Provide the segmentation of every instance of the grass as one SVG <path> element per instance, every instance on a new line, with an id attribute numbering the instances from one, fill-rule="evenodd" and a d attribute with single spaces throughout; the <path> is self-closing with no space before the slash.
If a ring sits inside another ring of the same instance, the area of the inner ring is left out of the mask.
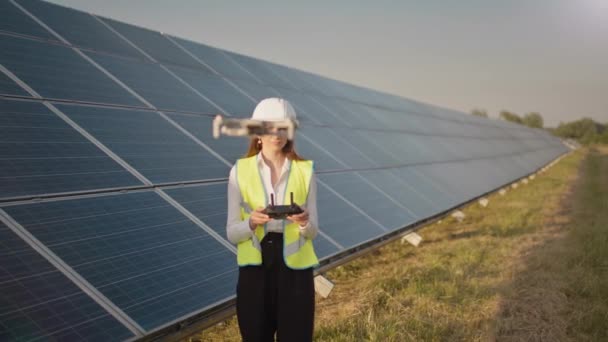
<path id="1" fill-rule="evenodd" d="M 328 299 L 317 298 L 315 341 L 448 341 L 608 340 L 608 163 L 608 151 L 584 149 L 570 155 L 528 184 L 510 190 L 503 197 L 497 194 L 489 196 L 489 205 L 485 209 L 476 203 L 464 208 L 466 218 L 460 223 L 449 217 L 419 231 L 424 240 L 418 249 L 395 241 L 367 255 L 332 270 L 325 275 L 337 285 Z M 191 341 L 240 341 L 236 319 L 232 318 L 192 337 Z"/>

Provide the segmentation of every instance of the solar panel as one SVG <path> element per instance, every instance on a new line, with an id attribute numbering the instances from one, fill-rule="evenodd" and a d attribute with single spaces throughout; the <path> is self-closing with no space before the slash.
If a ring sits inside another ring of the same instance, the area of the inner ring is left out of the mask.
<path id="1" fill-rule="evenodd" d="M 300 122 L 295 145 L 302 156 L 314 160 L 318 183 L 319 234 L 314 244 L 323 265 L 330 267 L 344 256 L 410 229 L 413 224 L 442 213 L 536 170 L 567 151 L 559 140 L 542 131 L 473 116 L 343 82 L 37 0 L 19 0 L 0 3 L 0 229 L 0 340 L 56 339 L 61 340 L 125 340 L 175 331 L 185 322 L 196 321 L 226 307 L 234 298 L 237 269 L 234 248 L 226 239 L 226 183 L 230 166 L 245 153 L 249 139 L 212 139 L 211 122 L 216 113 L 248 118 L 258 101 L 279 95 L 292 101 Z"/>
<path id="2" fill-rule="evenodd" d="M 102 341 L 131 338 L 133 334 L 79 288 L 75 284 L 4 224 L 1 220 L 0 223 L 0 341 L 55 340 Z"/>
<path id="3" fill-rule="evenodd" d="M 339 161 L 340 163 L 348 168 L 365 168 L 377 166 L 373 162 L 366 157 L 362 152 L 348 142 L 339 137 L 331 128 L 323 127 L 307 127 L 305 126 L 300 129 L 301 133 L 314 141 L 321 146 Z"/>
<path id="4" fill-rule="evenodd" d="M 220 178 L 225 178 L 229 170 L 228 166 L 195 142 L 183 134 L 175 127 L 155 112 L 65 105 L 56 105 L 59 109 L 98 140 L 114 152 L 153 183 L 165 183 Z"/>
<path id="5" fill-rule="evenodd" d="M 232 295 L 236 285 L 236 270 L 235 255 L 154 192 L 145 191 L 129 194 L 125 194 L 12 206 L 3 209 L 66 263 L 145 329 L 149 330 L 205 307 Z"/>
<path id="6" fill-rule="evenodd" d="M 257 59 L 232 52 L 224 52 L 225 55 L 237 63 L 254 76 L 257 81 L 263 84 L 275 87 L 287 89 L 294 89 L 294 85 L 283 79 L 266 66 L 265 63 Z"/>
<path id="7" fill-rule="evenodd" d="M 353 247 L 373 238 L 386 233 L 386 229 L 380 224 L 374 221 L 368 216 L 361 212 L 361 208 L 355 208 L 334 192 L 333 188 L 329 188 L 323 182 L 319 182 L 317 198 L 318 204 L 318 213 L 320 220 L 320 229 L 335 241 L 346 248 Z M 340 216 L 335 214 L 340 212 Z"/>
<path id="8" fill-rule="evenodd" d="M 82 58 L 69 47 L 35 40 L 19 38 L 0 34 L 0 48 L 3 52 L 0 56 L 0 63 L 33 89 L 44 98 L 48 98 L 119 104 L 123 105 L 142 106 L 140 102 L 92 65 Z"/>
<path id="9" fill-rule="evenodd" d="M 171 40 L 181 49 L 194 56 L 200 60 L 212 70 L 217 73 L 235 81 L 243 81 L 258 84 L 258 80 L 251 74 L 230 58 L 227 58 L 224 50 L 222 50 L 202 44 L 183 39 L 176 37 L 167 36 L 167 38 Z"/>
<path id="10" fill-rule="evenodd" d="M 363 210 L 373 219 L 382 225 L 386 230 L 390 230 L 404 227 L 414 222 L 415 218 L 410 214 L 406 208 L 400 206 L 379 190 L 371 185 L 366 180 L 355 173 L 350 172 L 348 173 L 337 173 L 323 174 L 318 177 L 333 189 L 338 192 L 345 198 L 359 208 Z"/>
<path id="11" fill-rule="evenodd" d="M 191 86 L 222 108 L 226 114 L 239 117 L 249 117 L 253 111 L 257 102 L 242 91 L 230 84 L 223 78 L 196 70 L 176 67 L 170 67 L 171 72 L 172 71 Z M 222 114 L 218 109 L 208 113 L 210 114 Z"/>
<path id="12" fill-rule="evenodd" d="M 210 73 L 211 71 L 182 50 L 176 48 L 174 44 L 159 32 L 149 30 L 107 18 L 101 18 L 99 19 L 109 26 L 157 61 L 162 63 L 166 63 L 205 70 Z"/>
<path id="13" fill-rule="evenodd" d="M 42 22 L 50 27 L 73 45 L 91 49 L 133 56 L 139 58 L 144 57 L 132 47 L 120 40 L 116 39 L 115 35 L 104 27 L 104 25 L 97 20 L 90 14 L 42 1 L 30 0 L 19 0 L 18 3 L 35 16 Z"/>
<path id="14" fill-rule="evenodd" d="M 0 183 L 0 198 L 6 198 L 98 189 L 107 189 L 141 185 L 137 179 L 42 104 L 35 102 L 0 100 L 0 168 L 1 172 Z"/>
<path id="15" fill-rule="evenodd" d="M 88 55 L 96 62 L 147 101 L 157 108 L 163 110 L 171 110 L 214 114 L 218 114 L 222 113 L 220 109 L 203 97 L 193 91 L 157 64 L 149 62 L 143 62 L 138 60 L 108 55 L 91 53 L 89 51 Z"/>

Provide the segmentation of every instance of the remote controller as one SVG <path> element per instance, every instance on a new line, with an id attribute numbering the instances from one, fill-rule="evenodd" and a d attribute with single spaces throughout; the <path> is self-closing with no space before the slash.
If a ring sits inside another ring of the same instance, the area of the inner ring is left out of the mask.
<path id="1" fill-rule="evenodd" d="M 284 219 L 288 216 L 302 213 L 303 211 L 301 207 L 293 202 L 293 192 L 290 193 L 290 199 L 291 205 L 274 205 L 274 197 L 271 193 L 271 203 L 261 212 L 273 219 Z"/>

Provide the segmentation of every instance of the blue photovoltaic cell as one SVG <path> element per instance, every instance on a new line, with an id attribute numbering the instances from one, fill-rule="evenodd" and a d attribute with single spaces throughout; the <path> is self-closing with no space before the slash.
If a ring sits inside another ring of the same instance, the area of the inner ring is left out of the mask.
<path id="1" fill-rule="evenodd" d="M 323 148 L 323 146 L 318 145 L 315 141 L 303 135 L 298 131 L 296 134 L 296 139 L 294 145 L 297 152 L 304 158 L 313 160 L 315 170 L 320 171 L 335 170 L 348 168 L 346 166 L 337 162 L 335 158 L 328 154 Z"/>
<path id="2" fill-rule="evenodd" d="M 438 207 L 443 211 L 457 204 L 458 199 L 455 194 L 451 192 L 451 190 L 440 184 L 433 183 L 433 180 L 422 172 L 419 166 L 414 167 L 408 167 L 393 169 L 389 171 L 399 178 L 405 183 L 414 188 L 419 192 L 424 194 Z"/>
<path id="3" fill-rule="evenodd" d="M 13 206 L 4 208 L 10 215 L 110 300 L 145 329 L 149 330 L 232 296 L 235 292 L 237 268 L 235 255 L 156 194 L 148 191 L 144 192 Z"/>
<path id="4" fill-rule="evenodd" d="M 57 105 L 62 111 L 92 135 L 147 178 L 154 183 L 161 183 L 208 179 L 223 178 L 227 177 L 229 168 L 218 159 L 155 112 L 63 105 Z"/>
<path id="5" fill-rule="evenodd" d="M 90 14 L 38 0 L 17 0 L 21 5 L 65 39 L 72 45 L 103 51 L 143 58 L 141 54 L 117 36 Z"/>
<path id="6" fill-rule="evenodd" d="M 132 333 L 101 307 L 37 252 L 0 221 L 0 341 L 25 341 L 42 340 L 65 341 L 101 341 L 122 340 L 132 337 Z"/>
<path id="7" fill-rule="evenodd" d="M 224 51 L 219 49 L 199 43 L 194 42 L 179 38 L 173 37 L 169 37 L 189 52 L 194 55 L 219 74 L 227 78 L 234 80 L 243 80 L 249 82 L 258 83 L 255 78 L 236 63 L 225 55 Z"/>
<path id="8" fill-rule="evenodd" d="M 58 40 L 45 29 L 28 16 L 25 13 L 8 1 L 0 1 L 0 16 L 3 20 L 0 20 L 0 31 L 5 31 L 42 38 L 43 39 Z"/>
<path id="9" fill-rule="evenodd" d="M 215 184 L 207 184 L 196 186 L 188 186 L 177 188 L 164 189 L 164 191 L 181 205 L 221 236 L 227 240 L 226 236 L 227 204 L 227 183 L 217 183 Z"/>
<path id="10" fill-rule="evenodd" d="M 391 172 L 388 168 L 387 170 L 380 170 L 360 171 L 361 175 L 390 196 L 396 200 L 402 205 L 410 210 L 410 213 L 415 220 L 419 220 L 425 217 L 428 217 L 438 213 L 441 208 L 436 205 L 422 193 L 418 191 L 413 187 L 403 181 Z"/>
<path id="11" fill-rule="evenodd" d="M 226 55 L 252 74 L 255 76 L 256 80 L 260 81 L 264 84 L 276 87 L 284 88 L 289 89 L 293 89 L 293 86 L 277 75 L 265 65 L 266 63 L 260 60 L 255 59 L 251 57 L 246 56 L 230 52 L 225 52 Z"/>
<path id="12" fill-rule="evenodd" d="M 364 168 L 378 166 L 368 158 L 353 145 L 346 141 L 338 137 L 332 129 L 324 127 L 311 127 L 303 126 L 299 129 L 301 133 L 321 146 L 333 156 L 347 165 L 351 168 Z"/>
<path id="13" fill-rule="evenodd" d="M 229 115 L 240 117 L 250 117 L 254 109 L 257 102 L 248 97 L 225 80 L 217 76 L 211 74 L 200 72 L 195 70 L 175 67 L 169 67 L 172 71 L 207 98 L 220 107 Z M 206 114 L 223 114 L 218 109 Z"/>
<path id="14" fill-rule="evenodd" d="M 368 110 L 369 107 L 361 104 L 348 101 L 336 101 L 336 106 L 343 108 L 344 112 L 348 113 L 350 121 L 354 127 L 362 127 L 368 129 L 381 129 L 385 128 L 379 121 L 373 110 Z"/>
<path id="15" fill-rule="evenodd" d="M 159 32 L 154 31 L 106 18 L 99 18 L 102 20 L 139 48 L 156 60 L 161 63 L 167 63 L 194 68 L 211 73 L 212 71 L 179 48 Z"/>
<path id="16" fill-rule="evenodd" d="M 320 124 L 327 123 L 328 119 L 322 116 L 327 113 L 324 111 L 319 111 L 318 108 L 312 106 L 310 99 L 304 96 L 300 93 L 287 89 L 279 88 L 274 89 L 279 93 L 280 97 L 287 99 L 291 103 L 295 110 L 297 114 L 298 121 L 303 123 Z"/>
<path id="17" fill-rule="evenodd" d="M 237 86 L 248 95 L 256 100 L 256 104 L 265 98 L 278 97 L 280 96 L 279 92 L 272 88 L 254 82 L 250 82 L 237 80 L 233 80 L 233 83 Z"/>
<path id="18" fill-rule="evenodd" d="M 383 235 L 387 232 L 363 215 L 328 189 L 323 184 L 319 183 L 318 188 L 317 201 L 319 221 L 319 229 L 344 247 L 349 248 L 376 237 Z M 323 179 L 323 175 L 317 175 L 319 179 Z"/>
<path id="19" fill-rule="evenodd" d="M 386 167 L 398 165 L 403 161 L 396 158 L 387 151 L 384 145 L 382 145 L 376 137 L 385 133 L 379 132 L 363 130 L 358 130 L 342 128 L 333 128 L 334 132 L 344 140 L 357 147 L 368 159 L 373 161 L 376 166 Z"/>
<path id="20" fill-rule="evenodd" d="M 32 88 L 44 98 L 67 99 L 71 100 L 119 104 L 137 106 L 143 105 L 100 71 L 68 47 L 31 40 L 0 35 L 0 63 Z"/>
<path id="21" fill-rule="evenodd" d="M 302 72 L 294 70 L 288 67 L 264 61 L 263 60 L 265 67 L 282 79 L 286 81 L 288 84 L 292 85 L 297 89 L 305 90 L 309 90 L 313 86 L 298 75 L 302 73 Z"/>
<path id="22" fill-rule="evenodd" d="M 315 253 L 320 261 L 336 253 L 342 251 L 337 246 L 333 244 L 320 233 L 314 238 L 313 243 Z M 322 221 L 318 224 L 322 225 Z"/>
<path id="23" fill-rule="evenodd" d="M 157 64 L 151 63 L 141 62 L 137 60 L 106 55 L 96 54 L 87 52 L 87 54 L 104 68 L 158 109 L 163 110 L 173 110 L 211 114 L 219 112 L 219 109 L 197 94 Z"/>
<path id="24" fill-rule="evenodd" d="M 372 218 L 381 224 L 386 228 L 391 230 L 404 227 L 414 222 L 415 218 L 403 208 L 394 203 L 390 199 L 367 183 L 363 179 L 352 172 L 340 173 L 322 174 L 318 177 L 329 186 L 355 205 L 366 212 Z"/>
<path id="25" fill-rule="evenodd" d="M 30 96 L 30 94 L 23 89 L 7 76 L 5 74 L 1 73 L 0 74 L 0 94 L 13 95 L 26 96 Z"/>
<path id="26" fill-rule="evenodd" d="M 460 167 L 460 163 L 448 163 L 431 164 L 418 166 L 417 169 L 436 184 L 445 188 L 462 201 L 470 200 L 475 194 L 471 185 L 471 182 L 477 182 L 473 175 L 474 171 Z"/>
<path id="27" fill-rule="evenodd" d="M 0 100 L 0 152 L 0 198 L 97 189 L 116 188 L 142 184 L 137 179 L 42 104 L 38 102 Z"/>
<path id="28" fill-rule="evenodd" d="M 304 110 L 305 114 L 309 116 L 314 117 L 314 120 L 322 124 L 330 125 L 334 126 L 347 127 L 351 126 L 349 121 L 343 120 L 338 116 L 334 114 L 331 110 L 322 105 L 318 99 L 318 98 L 310 96 L 307 94 L 301 94 L 301 96 L 295 97 L 290 100 L 294 102 L 299 108 Z"/>

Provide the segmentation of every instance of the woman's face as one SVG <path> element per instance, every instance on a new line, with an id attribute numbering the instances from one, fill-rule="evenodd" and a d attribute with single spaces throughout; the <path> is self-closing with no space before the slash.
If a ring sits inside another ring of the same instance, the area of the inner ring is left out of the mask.
<path id="1" fill-rule="evenodd" d="M 281 151 L 287 142 L 286 132 L 282 130 L 276 131 L 278 129 L 274 128 L 270 131 L 274 134 L 269 134 L 260 136 L 262 143 L 262 149 L 271 152 Z"/>

